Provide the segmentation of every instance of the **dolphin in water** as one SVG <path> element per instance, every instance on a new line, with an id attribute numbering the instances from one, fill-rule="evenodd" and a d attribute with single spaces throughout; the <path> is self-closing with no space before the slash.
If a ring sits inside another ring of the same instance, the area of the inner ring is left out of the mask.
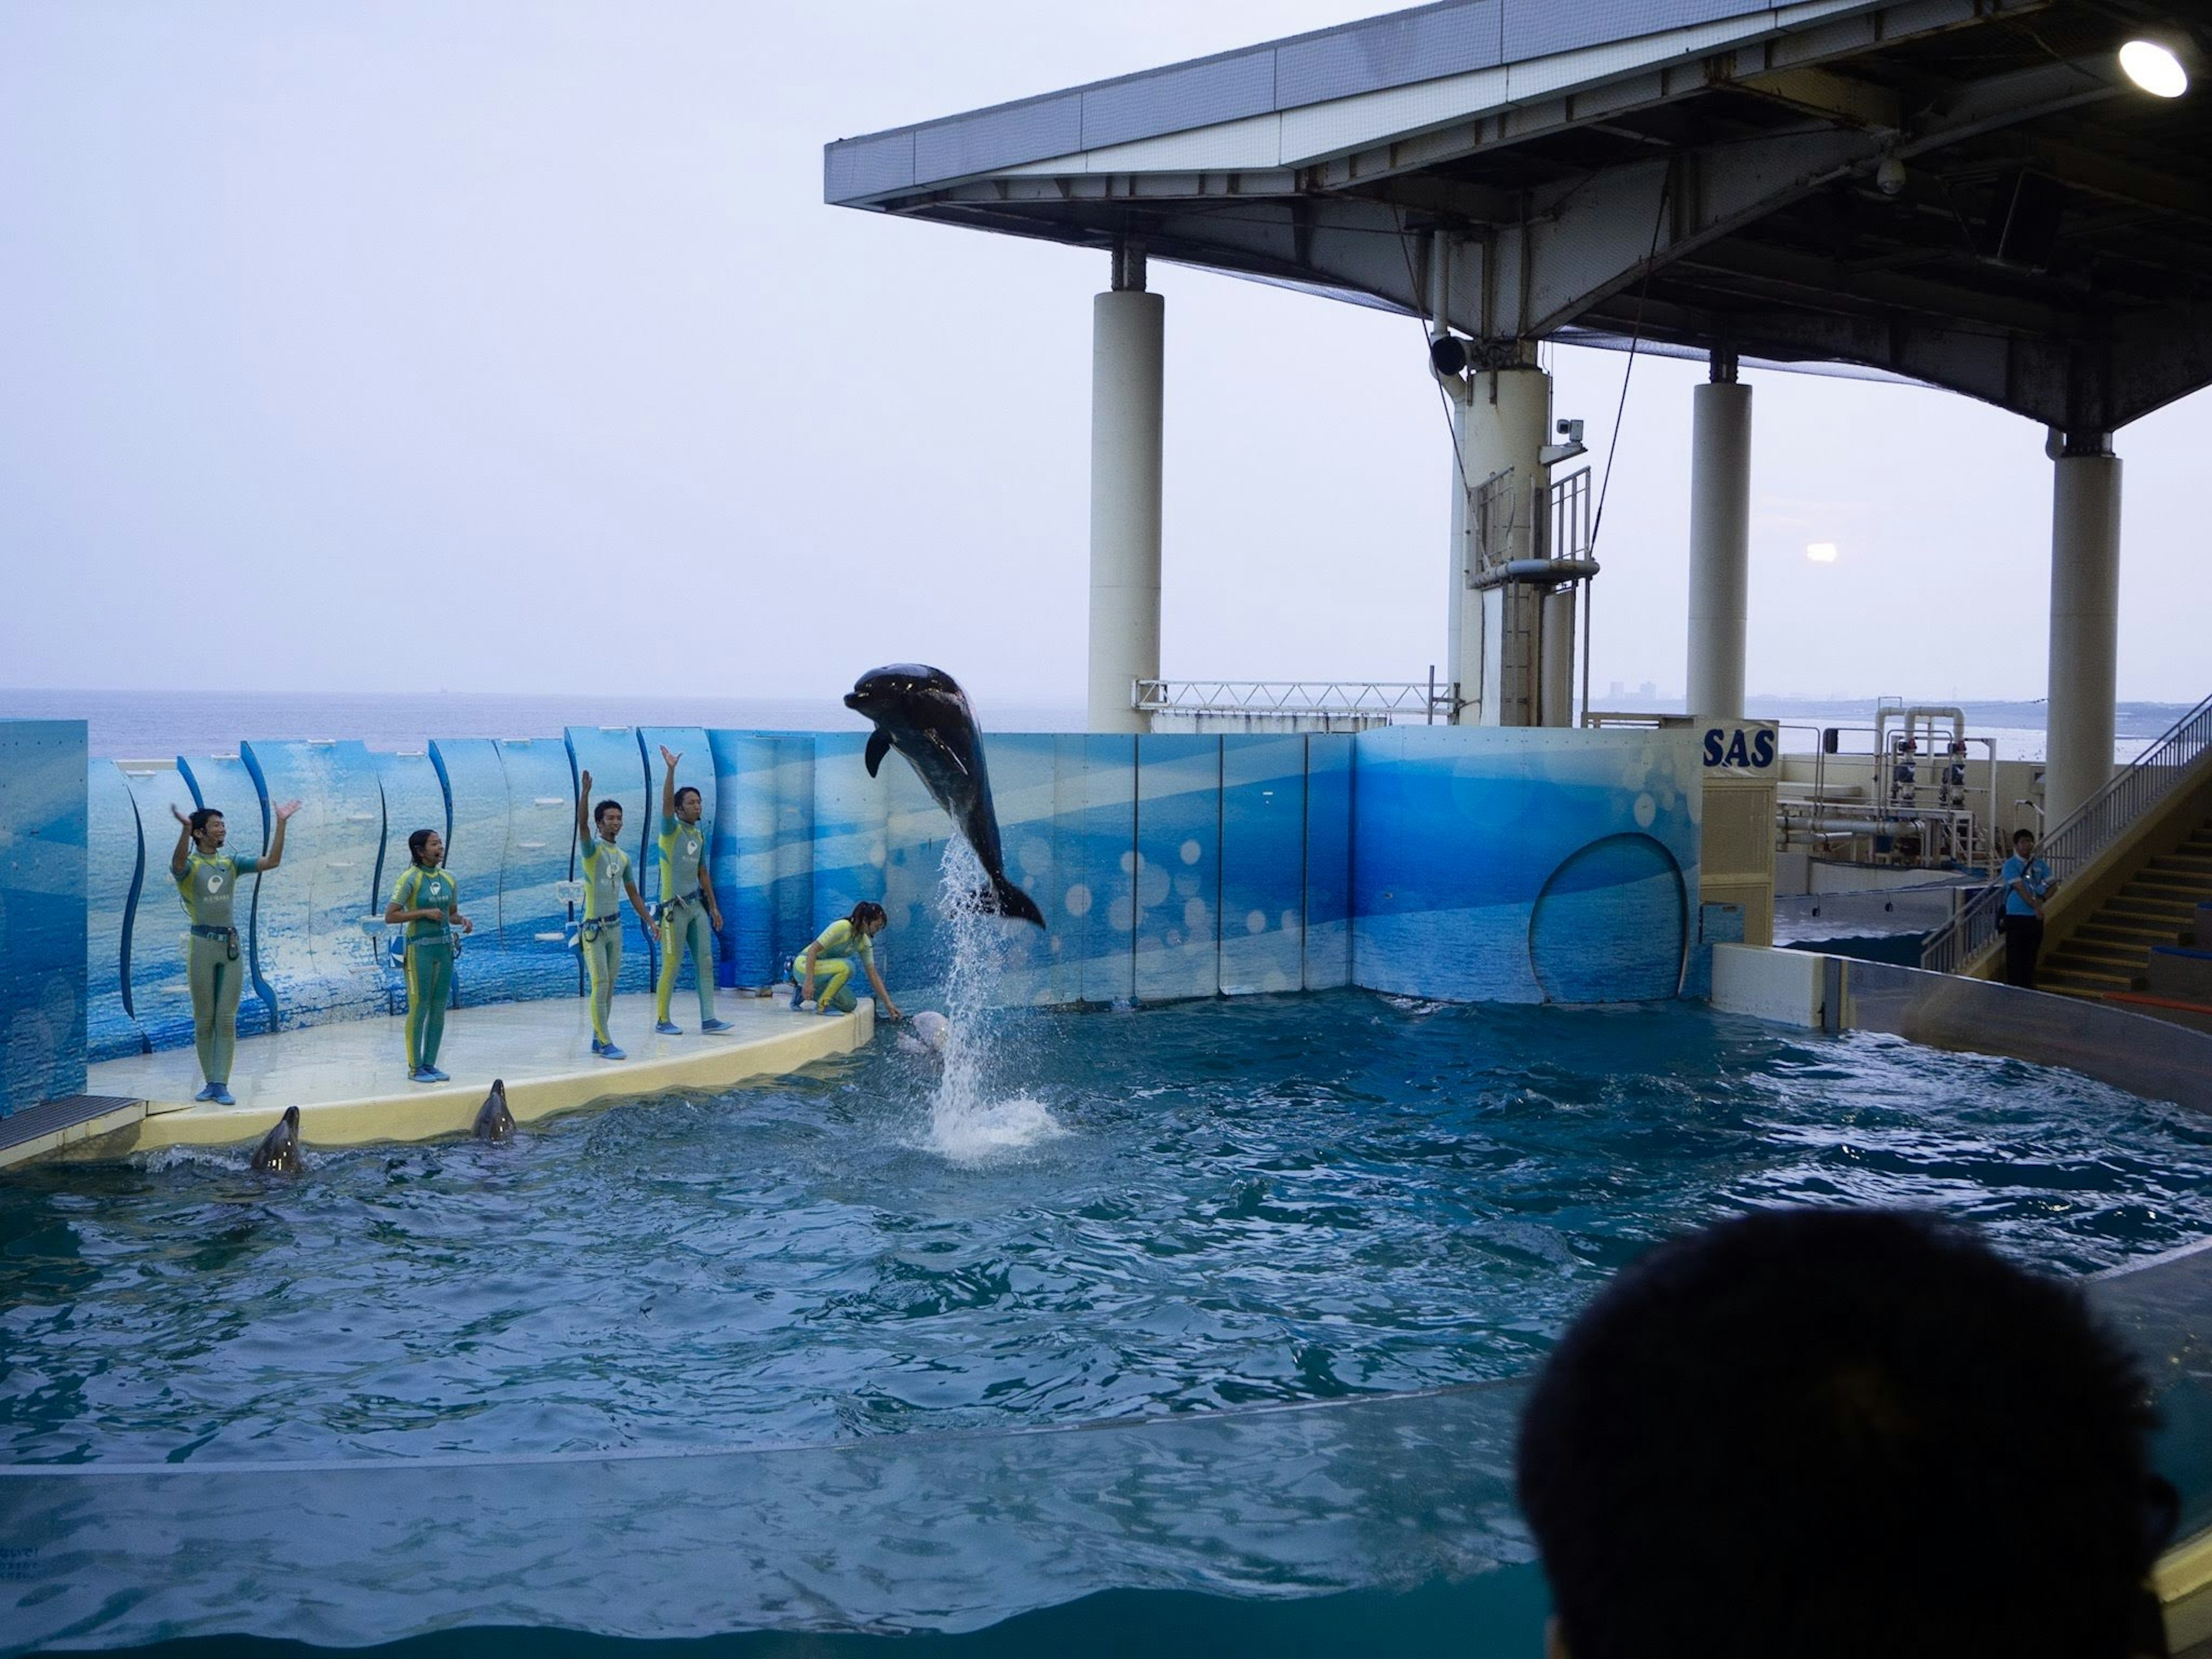
<path id="1" fill-rule="evenodd" d="M 513 1137 L 516 1124 L 507 1104 L 502 1079 L 495 1080 L 474 1121 L 473 1134 L 477 1140 L 493 1143 L 502 1142 Z"/>
<path id="2" fill-rule="evenodd" d="M 843 702 L 875 724 L 864 755 L 867 770 L 874 777 L 886 753 L 895 748 L 903 756 L 975 852 L 988 878 L 989 886 L 977 896 L 984 910 L 1046 926 L 1036 902 L 1006 878 L 980 732 L 963 690 L 944 672 L 924 665 L 900 664 L 877 668 L 863 675 Z"/>
<path id="3" fill-rule="evenodd" d="M 252 1168 L 255 1172 L 298 1174 L 301 1170 L 298 1134 L 300 1114 L 297 1105 L 289 1106 L 276 1123 L 256 1147 L 252 1158 Z"/>
<path id="4" fill-rule="evenodd" d="M 896 1045 L 902 1051 L 939 1059 L 943 1058 L 950 1040 L 951 1030 L 949 1020 L 942 1013 L 924 1010 L 908 1017 L 908 1030 L 899 1033 Z"/>

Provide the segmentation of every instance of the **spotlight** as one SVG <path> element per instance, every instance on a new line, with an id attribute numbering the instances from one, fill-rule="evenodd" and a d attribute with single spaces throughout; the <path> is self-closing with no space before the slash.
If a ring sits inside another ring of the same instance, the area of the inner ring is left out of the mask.
<path id="1" fill-rule="evenodd" d="M 1882 157 L 1875 171 L 1875 180 L 1878 189 L 1886 196 L 1894 197 L 1903 192 L 1907 182 L 1907 173 L 1904 163 L 1895 155 Z"/>
<path id="2" fill-rule="evenodd" d="M 1431 338 L 1429 355 L 1433 372 L 1441 377 L 1454 377 L 1466 372 L 1469 361 L 1465 342 L 1445 332 Z"/>
<path id="3" fill-rule="evenodd" d="M 2189 76 L 2176 54 L 2168 47 L 2147 40 L 2132 40 L 2122 46 L 2118 56 L 2120 66 L 2130 80 L 2144 92 L 2163 99 L 2179 98 L 2189 89 Z"/>

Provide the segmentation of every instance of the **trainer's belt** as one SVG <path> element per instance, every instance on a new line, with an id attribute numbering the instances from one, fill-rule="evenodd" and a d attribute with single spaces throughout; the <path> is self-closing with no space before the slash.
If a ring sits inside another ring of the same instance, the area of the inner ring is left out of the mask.
<path id="1" fill-rule="evenodd" d="M 238 931 L 235 927 L 208 925 L 194 923 L 190 925 L 190 933 L 192 936 L 222 942 L 228 945 L 228 959 L 236 961 L 240 955 Z"/>

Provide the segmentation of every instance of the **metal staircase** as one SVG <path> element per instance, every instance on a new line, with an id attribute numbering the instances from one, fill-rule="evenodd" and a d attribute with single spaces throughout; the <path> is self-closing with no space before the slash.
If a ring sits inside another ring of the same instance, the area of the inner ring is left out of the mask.
<path id="1" fill-rule="evenodd" d="M 2151 948 L 2179 943 L 2195 924 L 2197 905 L 2212 902 L 2212 818 L 2206 818 L 2173 853 L 2152 856 L 2091 919 L 2075 927 L 2038 967 L 2038 988 L 2090 999 L 2144 988 Z"/>
<path id="2" fill-rule="evenodd" d="M 2195 903 L 2212 896 L 2212 817 L 2206 817 L 2167 851 L 2154 843 L 2089 918 L 2058 927 L 2039 972 L 2039 988 L 2099 997 L 2132 989 L 2154 946 L 2173 944 L 2193 921 Z M 2178 792 L 2195 792 L 2212 774 L 2212 698 L 2206 698 L 2045 838 L 2038 851 L 2062 882 L 2103 884 L 2111 874 L 2108 854 L 2124 857 L 2131 832 L 2174 802 Z M 1994 881 L 1926 941 L 1921 966 L 1935 971 L 1975 974 L 1992 966 L 2000 942 L 1996 924 L 2004 897 Z M 2053 902 L 2068 903 L 2063 889 Z"/>

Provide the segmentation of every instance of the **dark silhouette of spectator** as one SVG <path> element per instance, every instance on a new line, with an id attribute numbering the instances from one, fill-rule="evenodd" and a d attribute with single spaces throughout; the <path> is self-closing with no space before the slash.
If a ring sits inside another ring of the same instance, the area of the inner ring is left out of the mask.
<path id="1" fill-rule="evenodd" d="M 2166 1651 L 2148 1574 L 2175 1522 L 2176 1497 L 2148 1468 L 2149 1392 L 2134 1361 L 2094 1320 L 2078 1288 L 2010 1265 L 1969 1234 L 1930 1217 L 1882 1211 L 1756 1213 L 1656 1249 L 1620 1275 L 1572 1324 L 1539 1378 L 1520 1425 L 1518 1489 L 1553 1592 L 1553 1655 L 1589 1659 L 2112 1659 Z"/>

